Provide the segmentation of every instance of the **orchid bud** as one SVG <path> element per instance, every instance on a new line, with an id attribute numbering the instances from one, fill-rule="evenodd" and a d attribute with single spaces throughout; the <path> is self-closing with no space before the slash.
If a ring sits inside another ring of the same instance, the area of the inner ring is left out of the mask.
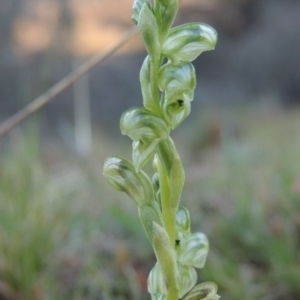
<path id="1" fill-rule="evenodd" d="M 195 70 L 192 64 L 187 62 L 184 62 L 177 65 L 173 66 L 169 64 L 164 65 L 167 67 L 161 67 L 159 74 L 159 86 L 161 90 L 167 90 L 170 94 L 172 90 L 179 91 L 185 91 L 194 90 L 196 86 L 196 79 Z"/>
<path id="2" fill-rule="evenodd" d="M 160 267 L 158 263 L 157 262 L 149 274 L 147 284 L 148 282 L 148 291 L 151 295 L 151 299 L 164 299 L 165 296 L 166 298 L 167 293 L 167 289 L 164 277 Z"/>
<path id="3" fill-rule="evenodd" d="M 203 233 L 195 233 L 185 239 L 181 242 L 181 246 L 180 251 L 178 255 L 178 260 L 182 265 L 186 265 L 193 266 L 197 268 L 202 268 L 204 267 L 208 252 L 209 246 L 208 241 L 206 237 Z"/>
<path id="4" fill-rule="evenodd" d="M 200 284 L 199 284 L 193 288 L 189 294 L 182 299 L 185 300 L 217 300 L 221 297 L 218 295 L 217 294 L 217 286 L 215 283 L 211 282 L 205 282 Z"/>
<path id="5" fill-rule="evenodd" d="M 179 92 L 180 93 L 175 93 L 169 98 L 164 97 L 162 106 L 163 114 L 164 118 L 169 126 L 173 129 L 174 129 L 179 126 L 190 113 L 191 110 L 190 97 L 186 96 L 186 94 Z"/>
<path id="6" fill-rule="evenodd" d="M 197 281 L 197 274 L 195 268 L 191 266 L 185 266 L 178 264 L 179 284 L 179 298 L 181 298 L 191 290 L 195 285 Z"/>
<path id="7" fill-rule="evenodd" d="M 195 71 L 193 65 L 189 63 L 184 62 L 177 65 L 173 66 L 169 64 L 165 67 L 161 68 L 159 76 L 160 76 L 160 88 L 164 93 L 162 108 L 164 117 L 167 123 L 174 129 L 189 115 L 191 107 L 189 102 L 193 100 L 194 90 L 196 86 L 196 80 Z"/>
<path id="8" fill-rule="evenodd" d="M 141 141 L 147 145 L 151 144 L 153 140 L 158 138 L 165 139 L 168 137 L 169 131 L 167 126 L 165 122 L 162 118 L 148 110 L 144 108 L 140 107 L 134 107 L 127 110 L 123 113 L 121 117 L 120 124 L 122 134 L 127 135 L 134 141 Z"/>
<path id="9" fill-rule="evenodd" d="M 217 41 L 217 33 L 213 28 L 208 25 L 201 23 L 190 23 L 178 26 L 170 30 L 168 36 L 163 45 L 162 49 L 162 53 L 170 59 L 174 65 L 179 63 L 181 61 L 190 62 L 197 58 L 201 53 L 205 51 L 209 51 L 214 49 Z"/>
<path id="10" fill-rule="evenodd" d="M 108 181 L 114 188 L 118 190 L 123 191 L 132 199 L 137 206 L 153 201 L 154 197 L 154 193 L 151 181 L 149 177 L 142 171 L 137 174 L 132 163 L 131 163 L 125 159 L 118 157 L 108 157 L 105 162 L 103 170 L 104 174 Z"/>
<path id="11" fill-rule="evenodd" d="M 166 124 L 164 120 L 150 111 L 146 109 L 142 108 L 131 108 L 123 113 L 121 118 L 120 125 L 122 133 L 127 135 L 134 140 L 133 145 L 133 155 L 132 153 L 133 162 L 137 172 L 147 165 L 153 157 L 156 147 L 162 139 L 168 138 L 168 129 Z"/>

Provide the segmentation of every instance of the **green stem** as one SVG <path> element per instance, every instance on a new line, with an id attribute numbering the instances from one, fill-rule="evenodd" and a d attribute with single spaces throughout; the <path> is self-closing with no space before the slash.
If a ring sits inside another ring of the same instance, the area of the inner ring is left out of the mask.
<path id="1" fill-rule="evenodd" d="M 177 287 L 172 287 L 174 288 L 169 288 L 168 291 L 167 300 L 175 300 L 179 299 L 179 292 Z"/>
<path id="2" fill-rule="evenodd" d="M 159 1 L 157 1 L 155 0 L 154 3 L 154 10 L 156 18 L 156 19 L 159 29 L 161 26 L 162 21 L 161 16 L 160 9 L 160 5 Z"/>
<path id="3" fill-rule="evenodd" d="M 160 183 L 160 193 L 161 197 L 162 213 L 164 223 L 166 231 L 169 237 L 173 249 L 175 249 L 175 228 L 176 216 L 173 209 L 172 210 L 171 199 L 171 195 L 169 179 L 165 169 L 161 162 L 159 161 L 158 167 Z"/>
<path id="4" fill-rule="evenodd" d="M 153 98 L 153 102 L 156 108 L 156 110 L 155 112 L 159 115 L 161 115 L 161 113 L 159 101 L 159 96 L 158 79 L 159 63 L 159 59 L 156 59 L 150 56 L 150 77 L 152 94 Z"/>

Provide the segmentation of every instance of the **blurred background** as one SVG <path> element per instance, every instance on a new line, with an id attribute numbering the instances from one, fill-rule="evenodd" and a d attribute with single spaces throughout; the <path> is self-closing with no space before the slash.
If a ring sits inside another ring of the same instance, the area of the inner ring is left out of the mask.
<path id="1" fill-rule="evenodd" d="M 215 51 L 204 53 L 194 62 L 198 82 L 190 116 L 172 135 L 186 169 L 186 182 L 181 204 L 191 210 L 192 230 L 204 232 L 210 240 L 210 253 L 205 268 L 199 271 L 199 281 L 216 281 L 223 300 L 295 300 L 300 299 L 300 92 L 300 0 L 182 0 L 176 24 L 197 21 L 208 23 L 218 31 L 219 40 Z M 136 209 L 126 195 L 114 191 L 102 177 L 103 160 L 110 155 L 131 156 L 131 141 L 119 132 L 119 117 L 125 109 L 142 103 L 139 80 L 139 71 L 146 53 L 138 33 L 111 58 L 98 66 L 57 97 L 50 104 L 0 139 L 0 300 L 52 300 L 149 299 L 147 292 L 147 277 L 155 261 L 151 247 L 140 225 Z M 109 48 L 132 26 L 131 17 L 132 0 L 0 0 L 0 118 L 1 122 L 25 106 L 92 56 Z"/>

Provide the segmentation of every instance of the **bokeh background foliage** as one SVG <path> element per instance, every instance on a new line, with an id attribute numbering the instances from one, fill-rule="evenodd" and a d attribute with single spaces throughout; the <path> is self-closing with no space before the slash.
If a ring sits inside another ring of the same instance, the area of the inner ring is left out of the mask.
<path id="1" fill-rule="evenodd" d="M 203 54 L 196 62 L 198 84 L 191 116 L 173 136 L 186 169 L 186 180 L 182 202 L 191 212 L 193 230 L 205 232 L 210 241 L 210 251 L 206 267 L 198 273 L 201 281 L 215 280 L 219 287 L 219 294 L 226 300 L 254 300 L 300 299 L 300 132 L 300 89 L 300 69 L 298 55 L 300 48 L 300 6 L 299 1 L 259 0 L 183 0 L 177 23 L 200 21 L 209 23 L 217 29 L 220 39 L 215 51 Z M 114 57 L 92 71 L 82 88 L 85 104 L 90 98 L 92 133 L 92 143 L 81 151 L 74 136 L 78 129 L 73 118 L 73 98 L 79 89 L 67 90 L 45 109 L 0 140 L 0 300 L 105 299 L 149 299 L 146 283 L 147 276 L 154 262 L 154 256 L 140 225 L 136 211 L 127 197 L 114 191 L 103 178 L 102 169 L 104 158 L 114 153 L 130 158 L 130 142 L 119 133 L 119 115 L 128 107 L 141 104 L 138 74 L 145 53 L 137 36 Z M 4 119 L 37 96 L 91 55 L 105 49 L 131 25 L 131 0 L 68 1 L 38 0 L 2 0 L 0 11 L 0 121 Z"/>

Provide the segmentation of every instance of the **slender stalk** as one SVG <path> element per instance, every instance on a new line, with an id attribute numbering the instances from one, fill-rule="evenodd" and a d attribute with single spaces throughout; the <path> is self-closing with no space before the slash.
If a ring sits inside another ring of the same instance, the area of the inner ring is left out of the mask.
<path id="1" fill-rule="evenodd" d="M 162 214 L 166 231 L 169 237 L 173 249 L 175 249 L 175 222 L 176 218 L 173 210 L 171 204 L 169 179 L 167 174 L 161 162 L 159 162 L 158 167 L 160 183 L 161 202 L 162 208 Z"/>
<path id="2" fill-rule="evenodd" d="M 167 300 L 175 300 L 179 299 L 179 292 L 177 287 L 172 288 L 168 289 L 168 291 Z"/>
<path id="3" fill-rule="evenodd" d="M 62 92 L 66 89 L 77 80 L 88 72 L 93 68 L 106 59 L 111 56 L 133 37 L 137 30 L 135 26 L 134 26 L 126 32 L 120 39 L 119 41 L 104 52 L 98 53 L 61 80 L 44 93 L 34 100 L 32 102 L 2 123 L 0 125 L 0 138 L 11 130 L 20 123 L 26 119 L 30 116 L 38 111 L 50 102 L 56 96 Z"/>
<path id="4" fill-rule="evenodd" d="M 160 65 L 158 60 L 152 57 L 150 57 L 150 75 L 151 87 L 153 99 L 156 109 L 156 113 L 159 115 L 161 115 L 161 113 L 159 101 L 158 79 L 158 73 Z"/>

